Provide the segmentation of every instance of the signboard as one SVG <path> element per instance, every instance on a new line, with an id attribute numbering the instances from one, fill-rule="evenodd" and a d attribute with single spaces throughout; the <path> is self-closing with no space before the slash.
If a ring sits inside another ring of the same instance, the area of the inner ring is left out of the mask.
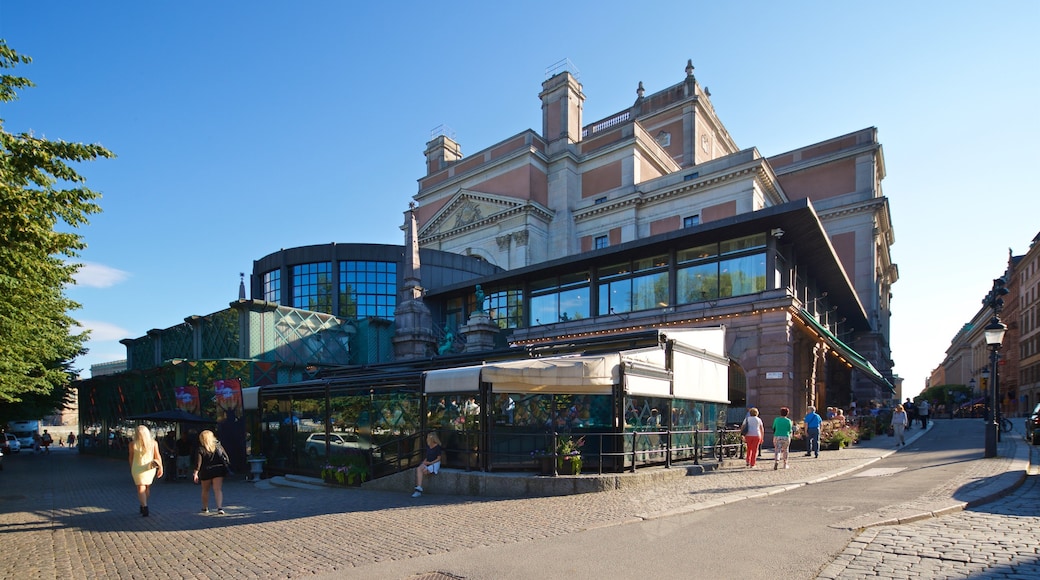
<path id="1" fill-rule="evenodd" d="M 782 372 L 767 372 L 765 376 L 766 379 L 783 379 L 784 377 L 784 373 Z"/>

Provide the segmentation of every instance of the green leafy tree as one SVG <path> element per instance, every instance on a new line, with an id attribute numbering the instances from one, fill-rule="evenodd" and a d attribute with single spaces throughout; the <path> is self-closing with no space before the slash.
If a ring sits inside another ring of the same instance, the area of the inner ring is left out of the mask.
<path id="1" fill-rule="evenodd" d="M 86 245 L 75 229 L 88 223 L 87 216 L 102 211 L 94 201 L 101 195 L 83 186 L 85 179 L 72 169 L 71 163 L 115 156 L 101 145 L 88 145 L 36 138 L 32 133 L 9 134 L 0 118 L 0 402 L 24 401 L 31 406 L 53 402 L 56 408 L 62 407 L 75 372 L 70 363 L 85 351 L 86 332 L 73 333 L 76 322 L 68 313 L 80 306 L 63 294 L 81 265 L 72 261 Z M 0 38 L 0 103 L 14 101 L 19 90 L 35 86 L 28 79 L 8 73 L 20 64 L 30 64 L 31 58 L 16 53 Z"/>

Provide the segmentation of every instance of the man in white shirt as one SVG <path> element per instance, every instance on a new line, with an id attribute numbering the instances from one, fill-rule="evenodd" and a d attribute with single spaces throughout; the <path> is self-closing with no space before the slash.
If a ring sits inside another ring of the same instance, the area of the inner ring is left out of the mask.
<path id="1" fill-rule="evenodd" d="M 926 429 L 929 414 L 930 406 L 927 400 L 922 400 L 917 409 L 917 413 L 921 423 L 922 429 Z"/>

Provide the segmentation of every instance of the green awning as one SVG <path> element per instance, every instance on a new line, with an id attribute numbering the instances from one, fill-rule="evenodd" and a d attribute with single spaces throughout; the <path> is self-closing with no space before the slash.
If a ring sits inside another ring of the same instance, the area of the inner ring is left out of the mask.
<path id="1" fill-rule="evenodd" d="M 826 343 L 834 350 L 843 356 L 854 367 L 865 373 L 870 379 L 889 390 L 891 394 L 895 394 L 895 387 L 866 359 L 831 333 L 826 327 L 821 324 L 807 311 L 803 309 L 799 311 L 803 320 L 821 335 Z"/>

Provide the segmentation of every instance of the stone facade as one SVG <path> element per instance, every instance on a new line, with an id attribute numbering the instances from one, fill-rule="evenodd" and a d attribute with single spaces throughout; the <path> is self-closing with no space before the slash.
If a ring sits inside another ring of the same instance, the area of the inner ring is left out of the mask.
<path id="1" fill-rule="evenodd" d="M 890 295 L 899 273 L 889 251 L 895 240 L 887 201 L 880 187 L 886 171 L 876 128 L 868 128 L 767 158 L 753 148 L 739 149 L 714 110 L 710 97 L 697 80 L 689 62 L 681 82 L 648 95 L 640 82 L 634 104 L 604 119 L 583 125 L 584 94 L 579 79 L 565 69 L 544 81 L 540 95 L 543 117 L 541 133 L 524 130 L 466 158 L 456 140 L 440 135 L 427 144 L 427 171 L 415 196 L 420 246 L 475 256 L 508 270 L 527 268 L 605 248 L 613 248 L 692 227 L 715 224 L 797 200 L 809 200 L 866 318 L 854 326 L 850 315 L 823 321 L 836 337 L 858 351 L 885 377 L 895 383 L 889 343 Z M 734 321 L 749 328 L 730 337 L 759 334 L 757 359 L 745 361 L 749 391 L 769 405 L 790 399 L 807 385 L 758 378 L 756 369 L 779 368 L 789 377 L 812 356 L 794 352 L 800 331 L 791 320 L 762 323 L 753 319 Z M 816 314 L 818 295 L 827 296 L 829 289 L 798 282 L 799 270 L 790 271 L 795 280 L 771 287 L 792 289 L 794 313 L 802 306 Z M 879 398 L 876 381 L 856 372 L 848 399 L 861 399 L 861 403 Z"/>

